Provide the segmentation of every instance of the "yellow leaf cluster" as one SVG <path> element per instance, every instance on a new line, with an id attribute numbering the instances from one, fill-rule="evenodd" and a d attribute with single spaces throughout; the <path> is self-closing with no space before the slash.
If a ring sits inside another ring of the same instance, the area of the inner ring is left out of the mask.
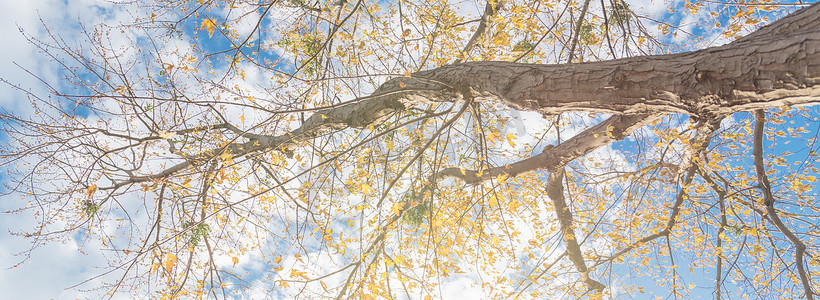
<path id="1" fill-rule="evenodd" d="M 214 31 L 217 25 L 216 24 L 214 20 L 210 19 L 204 19 L 201 24 L 200 29 L 205 29 L 208 31 L 209 37 L 212 37 Z"/>

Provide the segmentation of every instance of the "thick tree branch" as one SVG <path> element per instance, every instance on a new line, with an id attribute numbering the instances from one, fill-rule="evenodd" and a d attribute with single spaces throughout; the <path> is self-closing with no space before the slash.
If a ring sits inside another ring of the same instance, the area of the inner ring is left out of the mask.
<path id="1" fill-rule="evenodd" d="M 599 111 L 621 113 L 614 125 L 629 124 L 627 133 L 644 124 L 649 116 L 671 112 L 684 113 L 707 119 L 736 112 L 783 105 L 810 105 L 820 103 L 820 25 L 820 5 L 816 4 L 764 28 L 768 33 L 755 35 L 754 39 L 741 39 L 727 45 L 680 54 L 638 57 L 583 64 L 541 65 L 495 62 L 476 62 L 452 65 L 389 80 L 370 96 L 349 104 L 318 111 L 304 122 L 301 127 L 281 136 L 258 136 L 244 143 L 233 143 L 212 153 L 228 151 L 236 157 L 259 151 L 277 149 L 287 152 L 319 136 L 350 127 L 361 128 L 384 121 L 387 117 L 417 105 L 445 102 L 464 102 L 466 93 L 475 96 L 477 101 L 495 101 L 517 109 L 547 113 L 570 111 Z M 190 167 L 201 160 L 210 158 L 206 157 L 192 157 L 157 174 L 130 178 L 115 185 L 119 186 L 163 178 Z M 510 166 L 510 174 L 534 170 L 533 161 L 545 158 L 538 155 Z M 595 143 L 595 139 L 585 135 L 575 140 Z M 577 151 L 591 151 L 599 146 L 579 146 Z M 556 151 L 558 158 L 572 150 Z M 441 175 L 456 175 L 446 169 Z M 489 174 L 500 174 L 502 170 L 494 169 Z M 471 176 L 464 175 L 465 181 L 472 182 Z M 791 21 L 801 26 L 785 25 Z"/>
<path id="2" fill-rule="evenodd" d="M 488 0 L 485 6 L 484 12 L 480 20 L 478 27 L 471 38 L 459 54 L 458 58 L 453 62 L 456 64 L 464 62 L 467 56 L 473 49 L 479 40 L 486 32 L 492 22 L 493 18 L 504 5 L 504 0 Z"/>
<path id="3" fill-rule="evenodd" d="M 151 175 L 139 176 L 133 176 L 123 181 L 117 182 L 110 187 L 101 187 L 99 190 L 114 189 L 131 184 L 156 180 L 168 177 L 181 171 L 208 161 L 224 152 L 228 152 L 235 157 L 240 157 L 253 153 L 271 150 L 278 150 L 289 153 L 300 146 L 320 136 L 350 127 L 359 128 L 364 128 L 371 124 L 379 124 L 392 115 L 405 110 L 421 97 L 426 97 L 438 99 L 450 99 L 446 102 L 460 102 L 464 95 L 444 85 L 436 83 L 426 84 L 427 91 L 413 91 L 413 95 L 406 95 L 400 92 L 391 92 L 381 93 L 371 98 L 364 98 L 363 101 L 318 111 L 303 122 L 301 126 L 285 134 L 277 136 L 271 136 L 243 133 L 250 140 L 243 142 L 234 142 L 222 147 L 211 149 L 195 156 L 184 157 L 185 161 L 169 167 L 162 171 Z M 221 125 L 225 128 L 231 128 Z"/>
<path id="4" fill-rule="evenodd" d="M 797 32 L 814 29 L 820 24 L 820 7 L 816 2 L 809 7 L 802 9 L 782 18 L 776 22 L 765 25 L 754 32 L 740 39 L 741 40 L 753 40 L 768 36 L 788 35 Z M 749 3 L 743 5 L 754 5 Z M 800 4 L 803 5 L 810 5 L 808 4 Z"/>
<path id="5" fill-rule="evenodd" d="M 575 57 L 575 51 L 580 35 L 580 31 L 583 24 L 591 0 L 586 0 L 582 8 L 581 12 L 574 30 L 570 47 L 568 52 L 569 56 L 567 61 L 571 63 Z"/>
<path id="6" fill-rule="evenodd" d="M 724 238 L 722 237 L 723 233 L 728 226 L 728 221 L 726 215 L 725 199 L 727 194 L 725 189 L 719 186 L 703 168 L 698 168 L 698 172 L 701 176 L 717 194 L 719 207 L 719 212 L 720 226 L 716 234 L 717 238 L 715 249 L 719 252 L 716 255 L 715 295 L 715 299 L 720 300 L 722 297 L 721 289 L 722 291 L 723 255 L 721 252 Z"/>
<path id="7" fill-rule="evenodd" d="M 415 80 L 427 79 L 419 83 L 428 86 L 430 81 L 472 90 L 479 100 L 500 102 L 520 110 L 554 113 L 579 110 L 636 113 L 669 112 L 692 114 L 705 118 L 771 106 L 817 104 L 820 100 L 820 40 L 820 22 L 816 17 L 820 12 L 820 5 L 814 5 L 796 14 L 772 24 L 773 29 L 803 16 L 799 23 L 805 25 L 790 31 L 782 30 L 756 35 L 754 39 L 741 39 L 727 45 L 679 54 L 635 57 L 591 63 L 552 65 L 541 65 L 495 62 L 475 62 L 446 66 L 413 74 L 413 80 L 400 78 L 389 81 L 381 87 L 381 91 L 400 90 L 399 85 L 416 89 Z M 438 99 L 427 99 L 434 102 Z"/>
<path id="8" fill-rule="evenodd" d="M 439 172 L 436 177 L 440 180 L 448 178 L 457 178 L 469 184 L 478 184 L 497 177 L 502 174 L 506 174 L 511 177 L 539 170 L 550 170 L 561 168 L 575 159 L 582 157 L 596 149 L 629 136 L 634 131 L 655 119 L 656 115 L 644 114 L 636 114 L 632 115 L 615 115 L 604 121 L 584 131 L 556 146 L 551 145 L 544 148 L 542 152 L 529 158 L 503 166 L 496 167 L 483 170 L 479 177 L 479 171 L 456 168 L 447 168 Z"/>
<path id="9" fill-rule="evenodd" d="M 771 184 L 766 173 L 763 157 L 763 147 L 762 143 L 765 124 L 765 114 L 763 110 L 757 110 L 755 113 L 755 119 L 754 142 L 753 154 L 756 173 L 759 184 L 758 186 L 763 194 L 766 210 L 771 219 L 771 221 L 782 234 L 788 238 L 795 248 L 794 259 L 798 274 L 804 289 L 805 297 L 810 300 L 814 299 L 811 282 L 805 269 L 803 257 L 806 249 L 806 245 L 783 223 L 779 216 L 778 212 L 774 207 L 775 200 L 771 188 Z"/>
<path id="10" fill-rule="evenodd" d="M 559 222 L 562 238 L 566 247 L 566 254 L 575 267 L 581 277 L 581 280 L 589 290 L 593 290 L 599 293 L 605 289 L 605 285 L 591 278 L 582 253 L 575 234 L 573 222 L 573 217 L 566 202 L 564 195 L 563 181 L 564 175 L 564 168 L 562 167 L 555 170 L 551 170 L 549 176 L 546 189 L 548 197 L 552 200 L 556 216 Z"/>

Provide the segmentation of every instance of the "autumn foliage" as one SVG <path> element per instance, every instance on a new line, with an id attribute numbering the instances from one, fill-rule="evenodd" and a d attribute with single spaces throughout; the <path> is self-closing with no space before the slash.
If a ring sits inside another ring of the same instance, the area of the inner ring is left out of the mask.
<path id="1" fill-rule="evenodd" d="M 339 1 L 160 1 L 121 4 L 136 18 L 129 23 L 89 26 L 81 50 L 56 35 L 31 41 L 63 66 L 61 84 L 45 82 L 52 95 L 29 94 L 33 114 L 1 112 L 2 130 L 9 138 L 0 155 L 9 179 L 4 192 L 23 201 L 15 214 L 33 214 L 40 226 L 20 233 L 35 245 L 74 240 L 86 251 L 107 251 L 100 281 L 79 282 L 77 287 L 111 295 L 160 298 L 399 298 L 422 299 L 462 296 L 507 299 L 694 297 L 812 298 L 820 281 L 820 206 L 816 203 L 819 114 L 814 106 L 820 99 L 820 5 L 782 5 L 766 1 L 669 3 L 669 8 L 653 14 L 622 1 Z"/>

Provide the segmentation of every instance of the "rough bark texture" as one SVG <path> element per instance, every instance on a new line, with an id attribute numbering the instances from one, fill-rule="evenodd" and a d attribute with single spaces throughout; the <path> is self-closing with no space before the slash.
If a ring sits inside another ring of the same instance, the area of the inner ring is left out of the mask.
<path id="1" fill-rule="evenodd" d="M 704 117 L 782 105 L 816 104 L 820 99 L 820 87 L 816 86 L 820 79 L 820 29 L 783 36 L 765 37 L 755 40 L 743 40 L 720 47 L 680 54 L 629 58 L 602 62 L 558 65 L 533 65 L 499 62 L 477 62 L 448 66 L 415 74 L 416 80 L 399 78 L 393 81 L 405 81 L 405 86 L 414 87 L 416 82 L 439 82 L 444 86 L 470 90 L 478 99 L 501 102 L 517 109 L 550 113 L 583 110 L 630 113 L 678 112 Z M 384 87 L 397 83 L 390 81 Z"/>
<path id="2" fill-rule="evenodd" d="M 199 155 L 152 176 L 133 177 L 117 186 L 165 177 L 211 158 L 226 150 L 238 157 L 260 151 L 293 149 L 316 137 L 349 127 L 361 128 L 380 122 L 415 105 L 447 102 L 463 102 L 467 99 L 499 102 L 517 109 L 551 114 L 567 111 L 599 111 L 617 113 L 610 120 L 532 158 L 500 168 L 491 169 L 480 178 L 475 173 L 445 170 L 440 175 L 460 178 L 472 183 L 477 183 L 504 172 L 513 175 L 538 169 L 550 169 L 566 163 L 612 141 L 623 138 L 658 115 L 666 113 L 683 113 L 706 119 L 735 112 L 787 105 L 808 105 L 820 103 L 820 5 L 815 4 L 762 28 L 749 36 L 726 45 L 680 54 L 636 57 L 599 62 L 556 65 L 542 65 L 496 62 L 473 62 L 446 66 L 390 80 L 384 84 L 372 95 L 347 104 L 318 111 L 295 130 L 281 136 L 243 135 L 249 140 L 210 150 L 211 155 Z"/>
<path id="3" fill-rule="evenodd" d="M 473 62 L 446 66 L 413 74 L 413 78 L 396 78 L 384 84 L 376 94 L 388 91 L 406 91 L 398 97 L 416 94 L 411 90 L 426 90 L 432 87 L 469 90 L 480 100 L 501 102 L 517 109 L 550 113 L 581 110 L 632 113 L 676 112 L 706 117 L 781 105 L 816 104 L 820 99 L 820 52 L 820 6 L 813 5 L 763 28 L 754 34 L 723 46 L 679 54 L 635 57 L 600 62 L 554 65 L 542 65 L 499 62 Z M 426 98 L 415 104 L 449 100 L 445 99 Z"/>

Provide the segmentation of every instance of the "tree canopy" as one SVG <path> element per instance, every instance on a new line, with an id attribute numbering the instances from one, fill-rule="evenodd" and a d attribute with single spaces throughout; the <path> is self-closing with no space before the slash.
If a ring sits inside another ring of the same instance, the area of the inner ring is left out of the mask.
<path id="1" fill-rule="evenodd" d="M 60 67 L 60 80 L 41 79 L 51 95 L 27 92 L 31 113 L 0 111 L 6 142 L 0 150 L 0 162 L 6 172 L 4 199 L 19 199 L 19 209 L 5 213 L 33 215 L 39 226 L 15 233 L 30 240 L 33 248 L 52 242 L 76 243 L 81 250 L 104 252 L 99 277 L 80 279 L 74 287 L 108 296 L 218 298 L 439 298 L 469 293 L 482 298 L 674 298 L 707 295 L 717 298 L 781 297 L 814 299 L 820 279 L 820 211 L 817 180 L 820 84 L 820 5 L 758 1 L 684 1 L 644 9 L 629 1 L 383 1 L 139 0 L 117 5 L 132 17 L 125 23 L 84 24 L 78 42 L 52 32 L 27 38 Z"/>

